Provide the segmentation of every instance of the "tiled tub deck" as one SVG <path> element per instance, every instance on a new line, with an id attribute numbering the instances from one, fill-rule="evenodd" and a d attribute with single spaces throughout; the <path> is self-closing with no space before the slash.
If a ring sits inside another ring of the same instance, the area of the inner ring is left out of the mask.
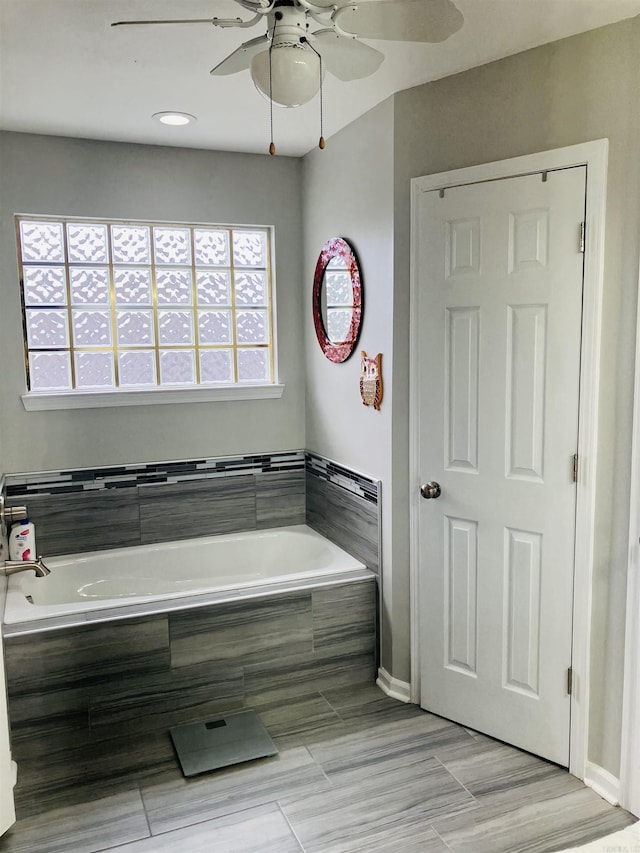
<path id="1" fill-rule="evenodd" d="M 96 790 L 117 790 L 120 781 L 135 773 L 142 777 L 166 769 L 176 762 L 168 735 L 169 726 L 220 715 L 230 710 L 251 707 L 268 720 L 270 712 L 292 698 L 298 700 L 325 690 L 374 679 L 376 663 L 376 583 L 373 574 L 369 580 L 141 617 L 116 620 L 5 637 L 5 647 L 13 755 L 20 769 L 16 798 L 18 817 L 38 813 L 69 800 L 93 796 Z"/>

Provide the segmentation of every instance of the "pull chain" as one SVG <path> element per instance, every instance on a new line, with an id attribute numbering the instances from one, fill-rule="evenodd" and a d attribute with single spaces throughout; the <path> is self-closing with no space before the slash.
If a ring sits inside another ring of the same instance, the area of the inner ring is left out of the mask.
<path id="1" fill-rule="evenodd" d="M 320 115 L 320 137 L 318 146 L 321 150 L 325 148 L 325 140 L 323 134 L 323 62 L 321 54 L 317 51 L 311 43 L 305 38 L 304 40 L 308 46 L 319 58 L 319 70 L 320 80 L 319 93 Z"/>
<path id="2" fill-rule="evenodd" d="M 273 41 L 269 47 L 268 57 L 269 63 L 269 94 L 270 116 L 270 138 L 269 155 L 275 155 L 276 151 L 275 145 L 273 139 L 273 108 L 272 85 L 272 57 Z"/>
<path id="3" fill-rule="evenodd" d="M 325 141 L 323 133 L 323 62 L 321 54 L 310 44 L 306 38 L 302 39 L 319 58 L 319 78 L 320 82 L 319 89 L 320 121 L 320 135 L 318 147 L 322 150 L 325 148 Z M 275 155 L 276 149 L 273 139 L 273 113 L 272 80 L 272 57 L 273 41 L 269 48 L 268 54 L 269 66 L 269 85 L 270 131 L 270 136 L 269 155 Z"/>
<path id="4" fill-rule="evenodd" d="M 322 151 L 325 147 L 325 140 L 323 134 L 323 62 L 322 57 L 318 52 L 319 60 L 320 84 L 319 92 L 320 100 L 320 132 L 319 147 Z"/>

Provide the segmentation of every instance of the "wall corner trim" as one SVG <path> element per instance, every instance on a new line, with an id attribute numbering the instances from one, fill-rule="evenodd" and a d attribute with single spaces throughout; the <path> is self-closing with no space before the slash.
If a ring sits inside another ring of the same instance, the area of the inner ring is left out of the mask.
<path id="1" fill-rule="evenodd" d="M 384 667 L 380 667 L 378 671 L 378 677 L 376 681 L 377 686 L 386 694 L 391 698 L 407 703 L 411 703 L 411 685 L 407 682 L 402 681 L 391 676 Z"/>
<path id="2" fill-rule="evenodd" d="M 640 815 L 640 733 L 637 723 L 640 706 L 640 658 L 637 652 L 640 639 L 640 436 L 640 301 L 637 310 L 637 320 L 631 471 L 629 542 L 625 636 L 621 754 L 621 804 L 634 815 Z"/>
<path id="3" fill-rule="evenodd" d="M 602 767 L 587 760 L 585 768 L 584 783 L 595 791 L 600 796 L 612 805 L 617 806 L 620 804 L 620 795 L 621 791 L 620 780 Z"/>

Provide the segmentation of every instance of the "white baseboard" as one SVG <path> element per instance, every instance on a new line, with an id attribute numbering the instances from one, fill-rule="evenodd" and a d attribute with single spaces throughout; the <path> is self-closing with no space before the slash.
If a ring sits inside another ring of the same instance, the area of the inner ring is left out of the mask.
<path id="1" fill-rule="evenodd" d="M 400 680 L 393 677 L 381 666 L 378 671 L 378 677 L 375 683 L 390 697 L 406 703 L 411 702 L 411 687 L 409 683 Z"/>
<path id="2" fill-rule="evenodd" d="M 615 776 L 600 766 L 591 762 L 587 761 L 585 769 L 584 782 L 587 786 L 591 787 L 598 795 L 613 805 L 619 805 L 621 792 L 620 779 Z"/>

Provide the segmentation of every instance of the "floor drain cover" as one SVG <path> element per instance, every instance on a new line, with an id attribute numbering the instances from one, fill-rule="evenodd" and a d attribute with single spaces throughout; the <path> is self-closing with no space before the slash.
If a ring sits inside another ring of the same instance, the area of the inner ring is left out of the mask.
<path id="1" fill-rule="evenodd" d="M 183 772 L 186 777 L 235 764 L 276 754 L 278 749 L 264 727 L 255 711 L 249 710 L 226 715 L 220 718 L 183 725 L 171 728 L 170 732 Z"/>

